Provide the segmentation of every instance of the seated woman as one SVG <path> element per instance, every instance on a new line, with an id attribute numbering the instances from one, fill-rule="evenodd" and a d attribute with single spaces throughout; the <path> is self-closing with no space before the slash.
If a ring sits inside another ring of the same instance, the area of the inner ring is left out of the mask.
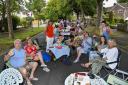
<path id="1" fill-rule="evenodd" d="M 16 39 L 14 42 L 14 48 L 13 49 L 9 51 L 7 55 L 5 55 L 4 60 L 7 61 L 9 60 L 10 65 L 15 68 L 19 70 L 24 78 L 26 79 L 27 83 L 27 85 L 32 85 L 31 81 L 29 80 L 38 80 L 38 78 L 35 78 L 34 75 L 36 69 L 38 65 L 38 63 L 36 62 L 32 62 L 26 63 L 26 55 L 25 50 L 21 48 L 21 40 L 20 39 Z M 29 78 L 28 74 L 28 69 L 31 68 L 32 70 Z"/>
<path id="2" fill-rule="evenodd" d="M 47 66 L 44 62 L 43 57 L 41 51 L 36 51 L 38 50 L 38 46 L 34 45 L 31 39 L 29 39 L 28 38 L 27 43 L 24 48 L 26 52 L 27 56 L 28 57 L 33 60 L 36 61 L 40 61 L 41 63 L 41 67 L 43 67 L 43 70 L 47 72 L 51 71 L 50 70 L 50 68 L 49 70 Z"/>
<path id="3" fill-rule="evenodd" d="M 103 49 L 100 48 L 98 49 L 100 53 L 103 53 L 103 57 L 102 58 L 98 58 L 93 60 L 88 63 L 84 64 L 86 65 L 81 65 L 88 68 L 91 64 L 92 65 L 91 68 L 92 68 L 91 72 L 94 74 L 100 73 L 98 72 L 101 70 L 102 66 L 106 66 L 106 63 L 108 63 L 112 62 L 117 61 L 118 55 L 118 50 L 116 46 L 116 41 L 112 39 L 113 40 L 109 40 L 108 43 L 108 47 L 107 47 Z M 112 69 L 115 69 L 117 65 L 117 63 L 112 63 L 114 64 L 108 64 L 108 67 Z"/>
<path id="4" fill-rule="evenodd" d="M 82 43 L 80 47 L 77 47 L 77 57 L 74 62 L 75 63 L 77 63 L 78 62 L 80 57 L 82 53 L 87 54 L 89 53 L 92 46 L 92 40 L 89 36 L 88 32 L 84 32 L 83 35 L 84 36 L 83 39 Z"/>
<path id="5" fill-rule="evenodd" d="M 107 46 L 107 41 L 105 37 L 104 36 L 100 36 L 100 41 L 98 45 L 97 44 L 97 48 L 102 49 L 106 48 Z"/>
<path id="6" fill-rule="evenodd" d="M 107 41 L 104 36 L 100 36 L 100 39 L 99 44 L 95 45 L 95 47 L 93 51 L 90 51 L 89 56 L 89 60 L 93 59 L 100 56 L 98 54 L 97 51 L 98 53 L 97 49 L 103 49 L 107 47 Z"/>

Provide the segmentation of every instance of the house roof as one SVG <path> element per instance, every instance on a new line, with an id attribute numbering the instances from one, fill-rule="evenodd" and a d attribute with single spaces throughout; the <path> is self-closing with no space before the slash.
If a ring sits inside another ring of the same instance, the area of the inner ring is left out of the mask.
<path id="1" fill-rule="evenodd" d="M 107 12 L 112 11 L 116 6 L 117 5 L 123 8 L 128 8 L 128 3 L 115 3 L 114 6 L 106 8 Z"/>
<path id="2" fill-rule="evenodd" d="M 127 6 L 128 8 L 128 3 L 120 3 L 118 4 L 126 8 Z"/>

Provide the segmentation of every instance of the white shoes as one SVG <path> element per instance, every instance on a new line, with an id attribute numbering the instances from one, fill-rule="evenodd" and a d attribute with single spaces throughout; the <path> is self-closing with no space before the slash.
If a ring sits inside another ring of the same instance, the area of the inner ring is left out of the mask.
<path id="1" fill-rule="evenodd" d="M 75 63 L 79 62 L 79 59 L 76 59 L 72 62 Z"/>
<path id="2" fill-rule="evenodd" d="M 48 65 L 43 64 L 40 66 L 44 68 L 42 69 L 46 72 L 50 72 L 50 69 L 46 66 Z"/>
<path id="3" fill-rule="evenodd" d="M 47 65 L 43 64 L 41 64 L 41 67 L 47 67 Z"/>
<path id="4" fill-rule="evenodd" d="M 43 70 L 46 72 L 50 72 L 50 69 L 46 67 L 43 67 Z"/>

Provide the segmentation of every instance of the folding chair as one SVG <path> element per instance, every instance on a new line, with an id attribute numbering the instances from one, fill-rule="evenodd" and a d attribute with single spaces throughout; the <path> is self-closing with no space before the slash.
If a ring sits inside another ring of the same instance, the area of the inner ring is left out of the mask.
<path id="1" fill-rule="evenodd" d="M 108 84 L 113 85 L 128 85 L 128 82 L 114 75 L 109 74 L 111 75 L 108 76 L 107 82 Z"/>
<path id="2" fill-rule="evenodd" d="M 116 73 L 114 75 L 110 74 L 109 75 L 107 81 L 108 84 L 115 85 L 128 85 L 128 80 L 127 82 L 128 77 L 128 73 L 120 70 L 116 69 Z M 121 77 L 120 75 L 120 77 L 116 74 L 121 74 L 123 76 Z M 126 77 L 125 78 L 125 76 L 126 76 Z"/>
<path id="3" fill-rule="evenodd" d="M 117 65 L 115 69 L 112 69 L 107 66 L 103 66 L 102 69 L 106 71 L 108 73 L 102 78 L 105 78 L 110 74 L 114 72 L 115 72 L 115 70 L 119 68 L 120 60 L 121 55 L 121 51 L 122 50 L 118 49 L 118 56 L 117 61 L 106 63 L 107 65 L 117 63 Z"/>
<path id="4" fill-rule="evenodd" d="M 123 76 L 121 78 L 124 80 L 128 81 L 128 73 L 124 71 L 117 69 L 116 68 L 116 73 L 114 75 L 122 74 L 121 75 Z"/>

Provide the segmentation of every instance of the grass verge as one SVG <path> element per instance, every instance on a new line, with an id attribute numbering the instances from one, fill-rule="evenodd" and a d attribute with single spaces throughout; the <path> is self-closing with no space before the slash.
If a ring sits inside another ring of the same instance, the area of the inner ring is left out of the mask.
<path id="1" fill-rule="evenodd" d="M 8 38 L 8 34 L 6 33 L 2 33 L 0 36 L 1 36 L 0 39 L 0 55 L 8 49 L 13 45 L 13 41 L 16 39 L 20 39 L 23 40 L 27 38 L 25 37 L 32 36 L 33 36 L 41 32 L 43 32 L 44 28 L 32 28 L 34 29 L 30 28 L 29 29 L 25 29 L 18 31 L 14 32 L 14 34 L 15 38 L 13 39 Z"/>

